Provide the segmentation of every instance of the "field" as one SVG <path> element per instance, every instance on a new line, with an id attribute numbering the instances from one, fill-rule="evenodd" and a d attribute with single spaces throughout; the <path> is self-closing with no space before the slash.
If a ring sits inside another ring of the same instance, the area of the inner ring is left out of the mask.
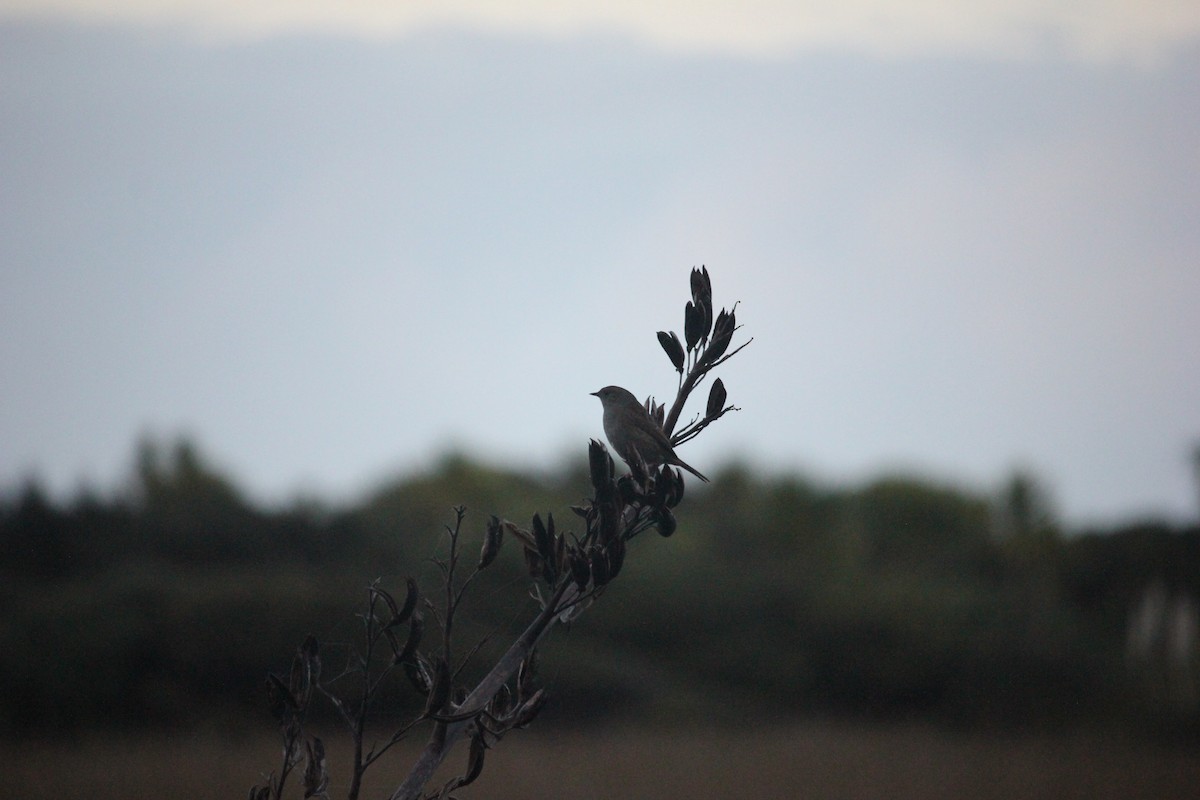
<path id="1" fill-rule="evenodd" d="M 482 779 L 458 793 L 461 798 L 567 798 L 571 800 L 659 798 L 874 798 L 935 800 L 1041 798 L 1121 798 L 1195 798 L 1200 781 L 1200 756 L 1187 747 L 1161 748 L 1117 737 L 958 734 L 916 725 L 854 726 L 844 723 L 807 722 L 748 731 L 607 729 L 601 733 L 535 731 L 513 734 L 490 754 Z M 279 751 L 273 738 L 229 738 L 212 732 L 182 735 L 98 736 L 69 743 L 0 743 L 6 775 L 5 796 L 28 799 L 82 797 L 97 800 L 140 797 L 239 798 L 272 767 Z M 404 772 L 409 753 L 399 753 L 376 774 L 365 797 L 386 797 L 385 781 Z M 335 780 L 330 796 L 343 796 L 341 751 L 333 746 L 330 758 Z"/>

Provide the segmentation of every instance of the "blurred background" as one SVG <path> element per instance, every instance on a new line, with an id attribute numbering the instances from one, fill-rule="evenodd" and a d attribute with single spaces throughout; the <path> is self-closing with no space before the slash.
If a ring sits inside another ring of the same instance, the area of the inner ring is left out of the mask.
<path id="1" fill-rule="evenodd" d="M 682 453 L 715 481 L 688 490 L 676 537 L 639 539 L 622 580 L 596 610 L 552 641 L 546 667 L 559 725 L 595 719 L 748 726 L 770 719 L 906 720 L 975 731 L 1115 731 L 1171 743 L 1200 734 L 1200 224 L 1200 8 L 1167 0 L 1075 9 L 1048 0 L 929 4 L 871 0 L 837 3 L 272 3 L 0 0 L 0 681 L 0 731 L 12 739 L 85 731 L 267 728 L 261 678 L 285 666 L 304 633 L 347 643 L 366 582 L 424 572 L 457 503 L 479 533 L 489 513 L 524 522 L 536 511 L 561 514 L 586 493 L 585 441 L 602 433 L 594 390 L 612 382 L 666 400 L 677 384 L 654 332 L 682 328 L 689 269 L 707 264 L 718 306 L 733 307 L 753 344 L 720 372 L 740 413 L 726 416 Z M 480 631 L 507 625 L 527 607 L 516 552 L 478 607 Z"/>

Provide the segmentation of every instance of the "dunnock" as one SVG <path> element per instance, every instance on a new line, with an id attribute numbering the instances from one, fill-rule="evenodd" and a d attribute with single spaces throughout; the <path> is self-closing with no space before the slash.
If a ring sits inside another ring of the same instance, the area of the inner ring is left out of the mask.
<path id="1" fill-rule="evenodd" d="M 708 482 L 708 478 L 676 456 L 669 440 L 661 428 L 651 417 L 641 402 L 625 388 L 609 385 L 592 394 L 601 400 L 603 407 L 603 425 L 606 436 L 614 449 L 627 464 L 636 461 L 638 457 L 648 465 L 671 465 L 680 467 L 698 477 L 701 481 Z"/>

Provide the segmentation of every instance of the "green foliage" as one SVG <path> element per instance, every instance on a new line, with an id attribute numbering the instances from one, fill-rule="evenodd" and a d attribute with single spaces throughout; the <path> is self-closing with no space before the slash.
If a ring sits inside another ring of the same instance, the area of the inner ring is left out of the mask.
<path id="1" fill-rule="evenodd" d="M 1128 619 L 1148 586 L 1156 581 L 1176 596 L 1200 597 L 1200 533 L 1151 523 L 1117 531 L 1062 535 L 1035 483 L 1015 479 L 996 499 L 899 475 L 837 490 L 796 476 L 761 476 L 736 465 L 715 474 L 711 487 L 689 485 L 673 538 L 634 542 L 621 579 L 578 624 L 557 632 L 543 654 L 546 681 L 560 701 L 549 712 L 560 720 L 584 713 L 685 715 L 718 699 L 730 718 L 811 712 L 934 717 L 968 724 L 1061 724 L 1126 715 L 1141 697 L 1124 659 Z M 0 682 L 11 689 L 0 698 L 0 731 L 155 723 L 197 723 L 216 714 L 255 722 L 264 715 L 262 681 L 310 631 L 327 644 L 327 668 L 334 669 L 367 586 L 376 577 L 402 586 L 403 575 L 427 573 L 453 506 L 467 504 L 466 536 L 481 536 L 489 514 L 525 521 L 534 509 L 552 512 L 563 530 L 580 521 L 565 507 L 589 492 L 586 464 L 572 465 L 559 483 L 502 471 L 451 454 L 424 472 L 383 484 L 352 507 L 332 510 L 305 504 L 271 512 L 256 508 L 186 442 L 168 449 L 142 444 L 130 492 L 107 501 L 88 494 L 58 505 L 33 483 L 0 501 Z M 511 546 L 481 578 L 461 635 L 502 641 L 525 603 L 525 566 Z M 1181 716 L 1183 726 L 1197 727 L 1195 708 Z"/>

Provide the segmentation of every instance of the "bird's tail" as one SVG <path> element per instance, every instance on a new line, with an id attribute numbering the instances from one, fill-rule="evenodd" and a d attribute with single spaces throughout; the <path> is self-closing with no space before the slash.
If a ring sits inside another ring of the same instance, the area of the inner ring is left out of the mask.
<path id="1" fill-rule="evenodd" d="M 681 460 L 676 460 L 676 465 L 693 474 L 703 482 L 708 483 L 710 482 L 708 478 L 697 470 Z"/>

